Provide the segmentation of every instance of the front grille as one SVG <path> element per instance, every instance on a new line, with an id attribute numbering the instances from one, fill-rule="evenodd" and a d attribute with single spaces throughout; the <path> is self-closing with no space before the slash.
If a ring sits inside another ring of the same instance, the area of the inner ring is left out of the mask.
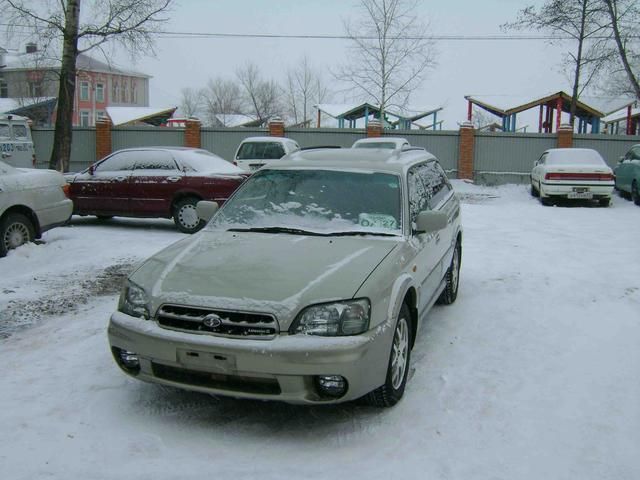
<path id="1" fill-rule="evenodd" d="M 252 313 L 172 305 L 163 305 L 158 311 L 156 318 L 157 323 L 162 327 L 168 329 L 238 338 L 271 339 L 280 331 L 276 319 L 271 315 L 256 313 Z"/>
<path id="2" fill-rule="evenodd" d="M 154 376 L 165 380 L 188 385 L 212 388 L 222 390 L 237 392 L 271 395 L 279 395 L 281 391 L 280 385 L 276 379 L 230 375 L 219 374 L 173 367 L 156 363 L 152 363 L 152 369 Z"/>

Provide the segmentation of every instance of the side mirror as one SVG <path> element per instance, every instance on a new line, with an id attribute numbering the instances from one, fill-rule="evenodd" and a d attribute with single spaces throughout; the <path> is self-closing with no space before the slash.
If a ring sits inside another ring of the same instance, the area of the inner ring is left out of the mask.
<path id="1" fill-rule="evenodd" d="M 618 163 L 622 163 L 625 159 L 625 156 L 620 156 L 618 162 Z"/>
<path id="2" fill-rule="evenodd" d="M 446 228 L 448 221 L 448 217 L 444 212 L 430 211 L 423 211 L 418 214 L 416 221 L 416 233 L 432 233 Z"/>
<path id="3" fill-rule="evenodd" d="M 89 175 L 94 175 L 95 170 L 95 166 L 93 165 L 91 165 L 88 170 Z"/>
<path id="4" fill-rule="evenodd" d="M 196 205 L 196 211 L 199 218 L 207 222 L 212 218 L 217 211 L 219 207 L 218 202 L 206 201 L 199 201 Z"/>

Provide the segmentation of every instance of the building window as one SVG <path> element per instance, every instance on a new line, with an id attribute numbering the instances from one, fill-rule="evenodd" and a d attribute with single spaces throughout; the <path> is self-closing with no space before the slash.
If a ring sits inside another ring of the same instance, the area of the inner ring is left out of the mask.
<path id="1" fill-rule="evenodd" d="M 8 98 L 8 84 L 2 79 L 0 79 L 0 98 Z"/>
<path id="2" fill-rule="evenodd" d="M 83 101 L 88 101 L 89 99 L 89 82 L 83 81 L 80 84 L 80 100 Z"/>
<path id="3" fill-rule="evenodd" d="M 104 84 L 102 83 L 97 83 L 96 86 L 95 98 L 96 102 L 100 102 L 100 103 L 104 102 Z"/>
<path id="4" fill-rule="evenodd" d="M 43 93 L 43 86 L 41 81 L 31 81 L 29 82 L 28 83 L 28 88 L 29 96 L 33 98 L 36 97 L 40 97 L 44 96 Z"/>
<path id="5" fill-rule="evenodd" d="M 132 80 L 131 95 L 132 98 L 131 99 L 132 103 L 137 104 L 138 101 L 137 96 L 137 82 L 134 80 Z"/>
<path id="6" fill-rule="evenodd" d="M 80 112 L 80 126 L 83 127 L 89 127 L 90 125 L 90 112 L 85 110 L 81 111 Z"/>
<path id="7" fill-rule="evenodd" d="M 124 81 L 122 85 L 122 89 L 121 93 L 122 95 L 121 102 L 124 103 L 128 103 L 129 99 L 128 98 L 128 82 L 126 81 Z"/>
<path id="8" fill-rule="evenodd" d="M 96 121 L 97 121 L 101 119 L 107 118 L 107 115 L 105 111 L 96 111 Z"/>

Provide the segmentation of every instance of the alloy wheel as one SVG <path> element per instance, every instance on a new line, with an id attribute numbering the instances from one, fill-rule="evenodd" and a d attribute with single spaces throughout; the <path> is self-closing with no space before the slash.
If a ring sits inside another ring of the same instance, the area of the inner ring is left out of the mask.
<path id="1" fill-rule="evenodd" d="M 392 360 L 391 364 L 392 372 L 392 385 L 395 390 L 399 389 L 403 382 L 407 363 L 409 347 L 409 334 L 407 320 L 402 316 L 398 321 L 394 336 L 392 351 Z"/>
<path id="2" fill-rule="evenodd" d="M 6 251 L 7 250 L 16 248 L 28 242 L 30 238 L 29 230 L 27 226 L 20 222 L 14 222 L 8 226 L 5 232 L 3 240 Z"/>

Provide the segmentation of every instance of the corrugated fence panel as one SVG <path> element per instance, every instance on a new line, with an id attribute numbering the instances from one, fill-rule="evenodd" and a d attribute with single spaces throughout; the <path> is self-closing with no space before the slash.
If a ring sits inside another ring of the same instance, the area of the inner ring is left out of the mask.
<path id="1" fill-rule="evenodd" d="M 589 135 L 574 135 L 574 147 L 583 148 L 590 148 L 598 151 L 612 168 L 616 165 L 620 157 L 624 155 L 633 145 L 640 143 L 640 138 L 636 136 Z"/>
<path id="2" fill-rule="evenodd" d="M 534 163 L 545 150 L 556 147 L 556 135 L 534 134 L 490 133 L 476 133 L 474 167 L 474 178 L 480 183 L 491 184 L 527 182 Z"/>
<path id="3" fill-rule="evenodd" d="M 233 161 L 236 150 L 243 139 L 254 136 L 268 136 L 267 129 L 251 128 L 203 128 L 201 131 L 201 147 L 229 161 Z"/>
<path id="4" fill-rule="evenodd" d="M 96 161 L 95 154 L 95 129 L 91 128 L 74 128 L 73 131 L 69 171 L 73 172 L 83 170 Z M 37 168 L 48 168 L 48 164 L 53 146 L 54 129 L 32 129 L 32 136 L 36 153 L 37 163 Z"/>
<path id="5" fill-rule="evenodd" d="M 112 129 L 112 147 L 113 151 L 125 148 L 131 148 L 149 146 L 184 146 L 184 129 L 174 128 L 142 127 L 137 126 L 135 127 L 122 127 Z"/>
<path id="6" fill-rule="evenodd" d="M 409 131 L 398 131 L 388 136 L 396 136 L 406 138 L 412 146 L 421 147 L 425 149 L 437 157 L 440 163 L 447 173 L 450 178 L 456 178 L 458 158 L 459 134 L 457 131 L 430 131 L 413 130 Z"/>

